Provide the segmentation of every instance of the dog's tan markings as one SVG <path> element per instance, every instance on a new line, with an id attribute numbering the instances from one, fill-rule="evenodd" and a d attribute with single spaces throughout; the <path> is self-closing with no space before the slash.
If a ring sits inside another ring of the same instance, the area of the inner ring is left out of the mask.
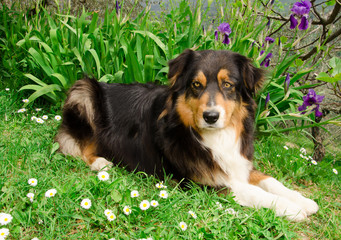
<path id="1" fill-rule="evenodd" d="M 218 72 L 217 76 L 218 82 L 220 87 L 223 88 L 225 83 L 227 82 L 229 84 L 233 85 L 233 81 L 230 80 L 229 75 L 229 71 L 226 69 L 222 69 Z M 230 89 L 233 90 L 234 90 L 234 88 Z"/>
<path id="2" fill-rule="evenodd" d="M 80 144 L 70 135 L 62 128 L 61 128 L 58 133 L 56 137 L 56 141 L 58 142 L 60 147 L 60 151 L 66 155 L 70 155 L 75 157 L 80 156 L 81 156 Z"/>
<path id="3" fill-rule="evenodd" d="M 172 102 L 171 97 L 168 97 L 165 104 L 165 108 L 160 114 L 157 120 L 158 121 L 160 120 L 167 115 L 172 106 Z"/>
<path id="4" fill-rule="evenodd" d="M 248 182 L 253 185 L 258 185 L 261 181 L 266 179 L 271 177 L 266 175 L 261 172 L 254 170 L 253 169 L 250 173 Z"/>
<path id="5" fill-rule="evenodd" d="M 207 102 L 208 104 L 209 97 L 208 93 L 204 93 L 199 99 L 197 98 L 191 97 L 187 99 L 186 99 L 184 95 L 180 96 L 178 99 L 176 109 L 179 115 L 181 120 L 184 124 L 184 125 L 188 127 L 190 126 L 194 128 L 195 129 L 197 129 L 197 123 L 202 119 L 203 113 L 207 107 Z"/>
<path id="6" fill-rule="evenodd" d="M 205 88 L 206 87 L 207 81 L 206 77 L 202 71 L 199 71 L 196 76 L 193 80 L 193 83 L 198 82 Z"/>
<path id="7" fill-rule="evenodd" d="M 96 155 L 96 145 L 94 143 L 90 143 L 83 147 L 82 153 L 83 157 L 82 158 L 87 164 L 91 166 L 96 160 L 99 157 L 97 156 Z"/>
<path id="8" fill-rule="evenodd" d="M 232 116 L 236 113 L 234 113 L 237 103 L 236 105 L 236 102 L 228 99 L 225 99 L 221 93 L 218 93 L 217 92 L 215 102 L 216 100 L 216 105 L 222 107 L 225 111 L 225 125 L 226 127 L 232 125 L 231 120 Z"/>
<path id="9" fill-rule="evenodd" d="M 169 83 L 170 87 L 174 86 L 175 83 L 177 79 L 179 74 L 181 73 L 179 72 L 175 73 L 170 79 L 169 77 Z"/>

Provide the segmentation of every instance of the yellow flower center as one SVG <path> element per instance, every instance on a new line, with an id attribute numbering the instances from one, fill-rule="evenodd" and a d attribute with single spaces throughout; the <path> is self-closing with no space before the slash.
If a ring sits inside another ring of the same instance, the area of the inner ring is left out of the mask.
<path id="1" fill-rule="evenodd" d="M 50 196 L 53 196 L 53 193 L 51 191 Z"/>
<path id="2" fill-rule="evenodd" d="M 146 207 L 147 205 L 148 204 L 143 204 L 143 207 Z"/>
<path id="3" fill-rule="evenodd" d="M 8 220 L 8 218 L 5 218 L 4 221 L 7 222 Z"/>
<path id="4" fill-rule="evenodd" d="M 2 232 L 1 235 L 2 236 L 4 236 L 6 234 Z"/>
<path id="5" fill-rule="evenodd" d="M 109 217 L 112 219 L 115 217 L 112 215 Z"/>
<path id="6" fill-rule="evenodd" d="M 88 202 L 85 202 L 86 207 L 88 204 Z"/>

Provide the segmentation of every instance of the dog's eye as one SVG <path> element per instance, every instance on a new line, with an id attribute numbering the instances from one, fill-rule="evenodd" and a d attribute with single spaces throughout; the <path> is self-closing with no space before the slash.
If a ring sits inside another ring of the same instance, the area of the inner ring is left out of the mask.
<path id="1" fill-rule="evenodd" d="M 203 86 L 202 85 L 200 82 L 196 81 L 195 80 L 192 84 L 193 88 L 198 89 L 199 89 Z"/>
<path id="2" fill-rule="evenodd" d="M 228 82 L 224 82 L 223 84 L 223 88 L 228 88 L 233 87 L 231 86 L 233 85 Z"/>

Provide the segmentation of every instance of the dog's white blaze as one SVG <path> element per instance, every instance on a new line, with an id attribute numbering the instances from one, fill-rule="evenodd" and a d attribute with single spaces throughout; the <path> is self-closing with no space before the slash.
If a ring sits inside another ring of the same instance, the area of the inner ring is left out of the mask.
<path id="1" fill-rule="evenodd" d="M 240 142 L 237 138 L 235 130 L 232 128 L 225 128 L 227 129 L 215 130 L 210 130 L 206 131 L 202 134 L 204 146 L 208 147 L 212 152 L 214 159 L 223 171 L 227 174 L 229 179 L 237 180 L 244 183 L 248 183 L 249 174 L 252 168 L 252 163 L 240 154 Z"/>

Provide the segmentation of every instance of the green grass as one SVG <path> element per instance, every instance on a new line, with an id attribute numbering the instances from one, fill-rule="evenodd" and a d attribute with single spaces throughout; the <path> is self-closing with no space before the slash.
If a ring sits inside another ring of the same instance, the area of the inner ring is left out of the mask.
<path id="1" fill-rule="evenodd" d="M 70 157 L 66 157 L 59 153 L 50 153 L 54 145 L 53 139 L 60 122 L 54 120 L 54 116 L 61 113 L 58 108 L 43 106 L 42 112 L 36 112 L 34 107 L 40 107 L 38 101 L 28 108 L 25 113 L 16 113 L 22 106 L 23 96 L 15 90 L 8 91 L 0 90 L 0 129 L 2 133 L 0 137 L 0 213 L 10 213 L 13 217 L 13 221 L 4 227 L 10 229 L 10 236 L 6 239 L 31 239 L 35 237 L 43 239 L 137 239 L 150 237 L 154 239 L 298 239 L 306 237 L 310 239 L 338 239 L 340 235 L 340 177 L 332 172 L 333 167 L 340 171 L 340 148 L 333 154 L 328 153 L 324 162 L 315 166 L 300 157 L 299 147 L 304 147 L 311 152 L 311 145 L 304 137 L 293 136 L 286 138 L 271 137 L 259 139 L 256 143 L 256 162 L 257 168 L 271 175 L 275 176 L 287 186 L 296 189 L 319 204 L 320 210 L 306 221 L 299 223 L 291 222 L 281 217 L 276 217 L 273 211 L 266 209 L 257 210 L 237 205 L 231 195 L 220 194 L 215 190 L 191 184 L 188 189 L 181 189 L 176 182 L 168 178 L 164 181 L 169 195 L 167 199 L 163 199 L 158 196 L 160 190 L 154 186 L 160 180 L 142 173 L 130 173 L 121 168 L 115 167 L 109 171 L 110 179 L 105 182 L 99 181 L 95 172 L 91 171 L 81 160 Z M 150 201 L 156 199 L 160 205 L 156 208 L 151 207 L 145 211 L 140 210 L 138 204 L 145 199 Z M 50 117 L 42 125 L 30 120 L 32 116 L 40 117 L 45 114 Z M 117 218 L 109 223 L 104 214 L 104 209 L 111 209 Z M 92 200 L 92 207 L 88 210 L 82 208 L 79 203 L 85 198 Z M 53 188 L 57 189 L 57 194 L 51 198 L 45 198 L 45 192 Z M 123 208 L 127 205 L 133 208 L 130 216 L 123 215 Z M 29 178 L 37 178 L 38 185 L 32 188 L 27 182 Z M 296 143 L 299 148 L 291 147 L 287 151 L 283 147 L 287 142 Z M 187 231 L 180 231 L 179 224 L 182 220 L 188 224 Z M 130 198 L 131 190 L 138 190 L 141 195 L 137 198 Z M 33 204 L 25 195 L 30 192 L 35 194 Z M 198 215 L 197 220 L 187 213 L 190 209 Z M 233 208 L 238 213 L 234 215 L 225 210 Z M 221 203 L 222 210 L 216 203 Z"/>

